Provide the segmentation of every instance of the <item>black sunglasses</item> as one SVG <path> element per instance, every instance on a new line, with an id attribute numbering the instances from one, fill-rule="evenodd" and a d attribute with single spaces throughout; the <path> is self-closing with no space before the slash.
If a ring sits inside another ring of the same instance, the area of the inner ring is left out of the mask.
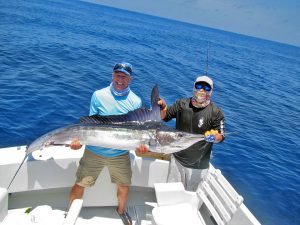
<path id="1" fill-rule="evenodd" d="M 115 71 L 116 70 L 122 69 L 126 71 L 131 75 L 132 75 L 132 68 L 131 64 L 127 63 L 118 63 L 114 66 L 113 70 Z"/>

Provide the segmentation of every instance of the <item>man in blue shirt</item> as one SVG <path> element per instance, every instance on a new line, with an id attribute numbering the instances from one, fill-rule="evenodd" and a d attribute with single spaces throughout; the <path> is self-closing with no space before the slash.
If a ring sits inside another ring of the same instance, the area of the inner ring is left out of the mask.
<path id="1" fill-rule="evenodd" d="M 70 196 L 70 206 L 74 199 L 78 199 L 83 197 L 85 187 L 89 187 L 93 186 L 98 176 L 106 165 L 109 169 L 111 181 L 117 185 L 117 191 L 118 205 L 117 212 L 125 225 L 131 225 L 132 221 L 129 215 L 125 210 L 126 202 L 128 197 L 129 187 L 131 183 L 131 178 L 132 174 L 129 156 L 129 152 L 127 151 L 115 149 L 110 149 L 94 146 L 87 146 L 83 155 L 80 161 L 76 176 L 76 182 L 72 188 Z M 131 91 L 129 85 L 132 79 L 132 67 L 130 63 L 122 62 L 124 63 L 119 63 L 114 66 L 112 76 L 112 82 L 108 87 L 95 91 L 92 96 L 90 106 L 90 111 L 89 115 L 118 115 L 125 114 L 141 107 L 142 103 L 141 99 Z M 81 148 L 81 145 L 78 140 L 73 140 L 70 147 L 75 150 Z"/>

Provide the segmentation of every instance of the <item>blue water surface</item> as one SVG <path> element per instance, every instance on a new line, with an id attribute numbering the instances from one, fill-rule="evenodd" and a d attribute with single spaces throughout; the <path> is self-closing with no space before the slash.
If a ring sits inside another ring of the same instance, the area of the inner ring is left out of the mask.
<path id="1" fill-rule="evenodd" d="M 226 126 L 228 134 L 224 143 L 215 146 L 212 161 L 223 173 L 243 197 L 246 205 L 263 225 L 287 225 L 300 224 L 300 145 L 299 141 L 300 111 L 299 97 L 300 89 L 300 48 L 292 46 L 208 28 L 78 1 L 62 0 L 46 0 L 8 1 L 0 0 L 0 148 L 28 144 L 41 135 L 56 128 L 77 122 L 80 117 L 88 114 L 90 98 L 94 90 L 107 86 L 111 80 L 112 67 L 117 62 L 126 60 L 134 65 L 132 88 L 149 107 L 150 93 L 154 84 L 159 84 L 160 94 L 169 104 L 178 98 L 191 96 L 193 81 L 197 75 L 205 73 L 206 67 L 206 52 L 209 41 L 209 63 L 208 72 L 215 82 L 213 101 L 222 108 L 226 116 Z"/>

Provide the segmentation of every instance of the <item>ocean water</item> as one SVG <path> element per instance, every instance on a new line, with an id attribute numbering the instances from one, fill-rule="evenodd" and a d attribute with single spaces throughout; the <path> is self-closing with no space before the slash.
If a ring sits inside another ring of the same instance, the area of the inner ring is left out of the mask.
<path id="1" fill-rule="evenodd" d="M 300 224 L 300 143 L 299 138 L 300 128 L 300 48 L 292 46 L 213 29 L 78 1 L 60 0 L 45 1 L 33 0 L 22 1 L 12 0 L 8 1 L 0 0 L 0 147 L 26 145 L 41 135 L 53 129 L 77 122 L 80 117 L 88 114 L 90 98 L 94 90 L 107 86 L 111 80 L 112 67 L 117 61 L 130 61 L 134 67 L 134 75 L 131 87 L 149 107 L 150 93 L 154 84 L 159 84 L 160 95 L 170 104 L 178 98 L 191 96 L 193 82 L 196 76 L 206 72 L 206 52 L 209 48 L 208 73 L 215 82 L 213 101 L 223 109 L 226 117 L 226 129 L 228 133 L 225 142 L 214 146 L 212 163 L 219 168 L 239 193 L 243 195 L 245 204 L 263 225 L 293 225 Z"/>

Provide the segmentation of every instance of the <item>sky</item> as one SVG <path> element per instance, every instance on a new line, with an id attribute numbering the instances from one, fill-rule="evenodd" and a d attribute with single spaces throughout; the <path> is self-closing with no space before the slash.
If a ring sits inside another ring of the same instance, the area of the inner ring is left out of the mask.
<path id="1" fill-rule="evenodd" d="M 161 17 L 199 25 L 203 26 L 232 32 L 265 39 L 288 44 L 300 47 L 300 0 L 127 0 L 84 0 L 87 1 L 97 3 L 104 5 L 127 10 Z"/>

